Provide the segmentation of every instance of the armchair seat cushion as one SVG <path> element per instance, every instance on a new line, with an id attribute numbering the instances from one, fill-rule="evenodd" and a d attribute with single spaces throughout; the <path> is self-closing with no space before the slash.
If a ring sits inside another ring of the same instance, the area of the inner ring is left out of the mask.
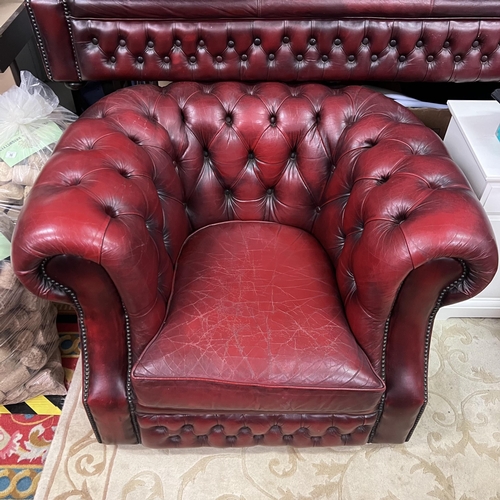
<path id="1" fill-rule="evenodd" d="M 346 320 L 330 259 L 317 240 L 310 234 L 297 228 L 270 222 L 230 221 L 207 226 L 191 235 L 183 246 L 176 267 L 172 297 L 165 324 L 140 357 L 132 373 L 138 411 L 155 413 L 172 410 L 226 411 L 317 412 L 336 412 L 362 414 L 375 410 L 385 387 L 356 341 Z"/>

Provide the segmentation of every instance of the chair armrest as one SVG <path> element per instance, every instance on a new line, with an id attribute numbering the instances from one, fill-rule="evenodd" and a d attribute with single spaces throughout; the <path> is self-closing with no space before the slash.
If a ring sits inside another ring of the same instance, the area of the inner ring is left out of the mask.
<path id="1" fill-rule="evenodd" d="M 384 413 L 388 431 L 384 439 L 405 440 L 428 397 L 425 384 L 429 343 L 433 320 L 439 306 L 454 303 L 474 296 L 486 287 L 496 273 L 498 257 L 492 228 L 484 211 L 461 171 L 449 157 L 443 143 L 435 133 L 423 126 L 410 112 L 390 101 L 380 102 L 380 96 L 363 96 L 359 88 L 351 100 L 362 104 L 351 112 L 356 118 L 346 128 L 332 156 L 335 167 L 314 232 L 329 254 L 335 267 L 336 277 L 350 327 L 375 368 L 386 381 L 387 389 Z M 399 419 L 388 417 L 390 407 L 395 413 L 407 411 L 409 425 L 396 432 L 390 427 Z"/>
<path id="2" fill-rule="evenodd" d="M 462 279 L 447 290 L 439 305 L 451 304 L 474 296 L 490 282 L 496 271 L 498 254 L 490 222 L 463 174 L 449 156 L 443 143 L 435 133 L 426 127 L 409 111 L 392 101 L 362 88 L 350 87 L 345 93 L 354 106 L 346 114 L 347 125 L 332 153 L 332 160 L 335 167 L 324 195 L 321 210 L 313 231 L 329 254 L 335 267 L 337 281 L 351 328 L 374 365 L 380 367 L 385 327 L 404 281 L 412 271 L 434 260 L 446 258 L 462 261 L 466 271 Z M 432 298 L 435 306 L 439 294 Z"/>
<path id="3" fill-rule="evenodd" d="M 128 369 L 148 342 L 157 332 L 164 318 L 172 281 L 173 267 L 178 251 L 190 228 L 182 201 L 182 190 L 170 155 L 165 149 L 167 133 L 162 127 L 155 127 L 144 115 L 144 102 L 137 103 L 137 108 L 127 99 L 127 113 L 116 99 L 107 99 L 102 106 L 95 106 L 67 130 L 34 186 L 22 211 L 14 233 L 12 258 L 15 271 L 23 284 L 34 293 L 49 300 L 73 302 L 79 314 L 84 364 L 92 359 L 92 373 L 84 372 L 84 395 L 96 419 L 118 400 L 125 404 L 132 396 L 127 394 L 126 380 Z M 110 436 L 101 436 L 105 442 L 115 442 L 113 427 L 122 427 L 103 417 Z M 155 98 L 156 90 L 152 89 L 151 99 Z"/>

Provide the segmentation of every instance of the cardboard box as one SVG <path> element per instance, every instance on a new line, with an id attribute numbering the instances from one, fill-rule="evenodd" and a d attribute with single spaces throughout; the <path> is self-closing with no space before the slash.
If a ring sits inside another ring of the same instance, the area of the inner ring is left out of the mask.
<path id="1" fill-rule="evenodd" d="M 443 140 L 445 135 L 445 134 L 451 119 L 451 112 L 447 109 L 421 108 L 408 108 L 428 127 L 435 131 Z"/>

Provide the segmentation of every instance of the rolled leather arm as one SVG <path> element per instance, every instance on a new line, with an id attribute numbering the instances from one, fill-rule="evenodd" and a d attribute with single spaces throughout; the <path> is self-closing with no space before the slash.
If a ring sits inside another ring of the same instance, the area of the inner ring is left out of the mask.
<path id="1" fill-rule="evenodd" d="M 129 414 L 131 396 L 126 386 L 128 369 L 144 346 L 158 330 L 165 316 L 176 254 L 187 234 L 188 224 L 183 204 L 180 200 L 177 174 L 165 146 L 165 131 L 159 128 L 153 133 L 150 122 L 138 115 L 126 117 L 127 129 L 111 116 L 107 119 L 95 119 L 110 111 L 98 105 L 74 124 L 61 139 L 54 154 L 42 172 L 23 209 L 15 231 L 12 258 L 15 271 L 24 285 L 34 293 L 49 300 L 73 302 L 79 313 L 84 363 L 84 398 L 87 410 L 105 442 L 133 442 L 138 440 Z M 157 189 L 158 175 L 173 177 L 169 183 L 162 178 L 163 192 Z M 156 147 L 157 141 L 163 141 L 163 149 Z M 164 242 L 164 233 L 171 238 Z"/>
<path id="2" fill-rule="evenodd" d="M 356 120 L 346 128 L 340 138 L 333 155 L 336 168 L 332 176 L 328 203 L 322 209 L 315 232 L 331 256 L 347 317 L 353 332 L 374 366 L 386 380 L 387 390 L 383 417 L 377 430 L 380 434 L 387 432 L 383 439 L 401 441 L 407 437 L 426 400 L 425 378 L 432 321 L 439 306 L 453 303 L 475 296 L 490 282 L 497 268 L 497 250 L 491 226 L 479 202 L 462 173 L 449 157 L 442 141 L 429 129 L 425 127 L 408 111 L 389 101 L 382 108 L 378 98 L 359 88 L 352 96 L 352 102 L 360 103 L 354 113 Z M 407 412 L 407 424 L 396 431 L 394 427 L 405 420 L 400 413 Z M 389 417 L 392 408 L 399 419 Z"/>

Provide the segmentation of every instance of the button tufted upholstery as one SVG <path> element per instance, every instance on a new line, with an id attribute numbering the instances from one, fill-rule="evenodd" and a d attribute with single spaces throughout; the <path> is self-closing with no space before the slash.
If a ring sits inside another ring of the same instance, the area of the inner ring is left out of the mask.
<path id="1" fill-rule="evenodd" d="M 208 2 L 204 0 L 179 1 L 153 0 L 134 2 L 71 0 L 26 0 L 48 75 L 55 80 L 69 81 L 102 80 L 193 80 L 197 81 L 234 80 L 252 81 L 383 80 L 448 82 L 495 81 L 500 80 L 500 1 L 452 0 L 381 2 L 350 0 L 326 2 L 322 0 L 252 1 L 219 0 Z"/>
<path id="2" fill-rule="evenodd" d="M 149 446 L 239 445 L 262 444 L 326 445 L 368 442 L 401 442 L 410 437 L 426 403 L 426 373 L 432 323 L 438 307 L 474 296 L 488 284 L 496 270 L 497 253 L 489 221 L 460 171 L 449 158 L 441 141 L 409 112 L 383 96 L 357 86 L 334 90 L 318 84 L 288 86 L 280 83 L 232 84 L 177 83 L 164 88 L 141 86 L 118 91 L 95 104 L 65 133 L 34 187 L 20 217 L 14 237 L 13 264 L 22 283 L 42 297 L 74 303 L 79 313 L 84 363 L 84 404 L 97 436 L 105 442 L 143 442 Z"/>
<path id="3" fill-rule="evenodd" d="M 295 414 L 275 415 L 270 414 L 238 415 L 160 415 L 138 415 L 142 433 L 143 444 L 151 448 L 212 446 L 221 447 L 243 447 L 255 445 L 277 446 L 282 445 L 292 445 L 296 447 L 358 445 L 366 443 L 370 431 L 376 420 L 376 414 L 361 416 Z"/>

